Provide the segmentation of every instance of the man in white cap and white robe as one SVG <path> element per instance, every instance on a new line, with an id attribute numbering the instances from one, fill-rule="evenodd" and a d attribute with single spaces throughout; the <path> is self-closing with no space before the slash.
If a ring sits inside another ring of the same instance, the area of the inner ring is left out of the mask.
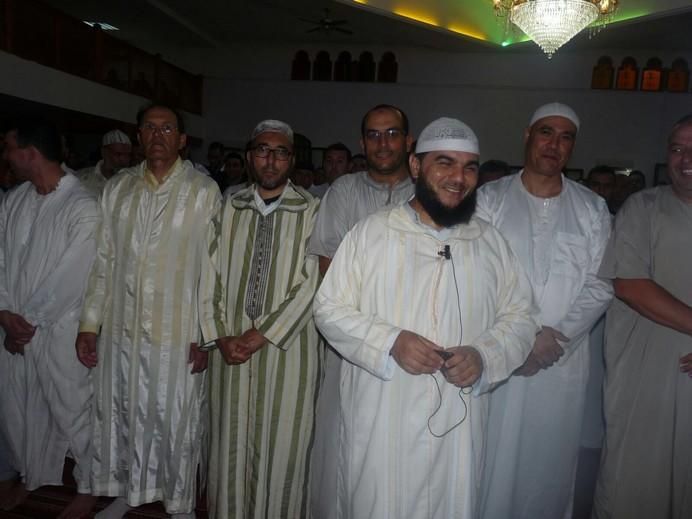
<path id="1" fill-rule="evenodd" d="M 101 151 L 102 159 L 93 167 L 81 169 L 75 173 L 87 188 L 91 190 L 98 197 L 102 192 L 106 182 L 121 169 L 130 166 L 132 148 L 130 138 L 122 131 L 115 129 L 105 134 L 102 139 L 102 144 Z"/>
<path id="2" fill-rule="evenodd" d="M 612 298 L 612 283 L 597 278 L 597 274 L 610 233 L 610 217 L 605 201 L 585 187 L 566 178 L 562 172 L 573 151 L 580 120 L 571 108 L 561 103 L 550 103 L 536 110 L 525 132 L 525 165 L 521 173 L 484 185 L 479 192 L 478 212 L 505 236 L 529 277 L 540 312 L 541 331 L 536 335 L 532 350 L 525 363 L 510 379 L 491 393 L 488 450 L 485 466 L 481 518 L 486 519 L 554 519 L 571 518 L 573 493 L 589 365 L 589 332 Z"/>
<path id="3" fill-rule="evenodd" d="M 346 360 L 341 364 L 340 379 L 340 421 L 336 439 L 337 493 L 325 515 L 356 519 L 445 518 L 468 519 L 477 517 L 480 468 L 484 456 L 487 392 L 524 363 L 537 329 L 531 291 L 527 279 L 505 240 L 496 229 L 474 216 L 479 152 L 477 137 L 467 125 L 455 119 L 443 118 L 433 121 L 420 134 L 415 154 L 408 159 L 416 183 L 415 194 L 408 202 L 380 211 L 360 222 L 344 237 L 313 303 L 316 323 L 327 340 Z"/>

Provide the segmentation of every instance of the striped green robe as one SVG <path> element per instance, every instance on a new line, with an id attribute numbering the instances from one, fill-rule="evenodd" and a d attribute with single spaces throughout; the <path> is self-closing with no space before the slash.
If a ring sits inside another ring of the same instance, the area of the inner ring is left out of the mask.
<path id="1" fill-rule="evenodd" d="M 210 356 L 210 381 L 211 441 L 208 498 L 212 518 L 299 518 L 307 516 L 309 459 L 313 439 L 314 413 L 322 361 L 322 354 L 312 316 L 311 305 L 318 281 L 317 257 L 306 255 L 306 245 L 314 224 L 318 201 L 304 190 L 288 183 L 276 210 L 265 217 L 259 212 L 255 200 L 255 185 L 225 200 L 216 235 L 209 246 L 214 270 L 206 278 L 208 298 L 202 299 L 203 331 L 206 341 L 223 336 L 237 336 L 251 328 L 253 323 L 246 311 L 251 270 L 257 275 L 258 236 L 264 236 L 266 260 L 259 298 L 261 313 L 254 321 L 254 326 L 270 341 L 243 365 L 227 366 L 218 350 Z"/>
<path id="2" fill-rule="evenodd" d="M 210 178 L 195 170 L 190 162 L 178 160 L 163 184 L 159 185 L 151 173 L 145 171 L 145 163 L 121 172 L 106 184 L 101 200 L 103 223 L 98 235 L 96 260 L 90 276 L 79 331 L 100 333 L 98 344 L 98 365 L 92 371 L 94 389 L 93 412 L 93 432 L 94 456 L 91 482 L 94 495 L 124 496 L 131 506 L 162 500 L 168 513 L 188 513 L 194 508 L 196 475 L 206 426 L 206 373 L 192 374 L 188 363 L 190 344 L 200 340 L 198 289 L 203 263 L 208 253 L 206 235 L 220 206 L 220 194 L 217 186 Z"/>

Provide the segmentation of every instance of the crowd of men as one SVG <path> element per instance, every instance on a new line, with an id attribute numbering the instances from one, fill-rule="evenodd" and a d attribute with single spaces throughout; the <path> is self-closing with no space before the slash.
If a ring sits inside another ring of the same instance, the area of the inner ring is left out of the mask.
<path id="1" fill-rule="evenodd" d="M 537 107 L 524 130 L 524 167 L 514 175 L 503 161 L 480 161 L 482 147 L 472 128 L 451 116 L 435 119 L 415 135 L 403 110 L 384 103 L 366 111 L 360 129 L 363 164 L 340 142 L 326 147 L 320 174 L 296 164 L 293 128 L 283 120 L 262 120 L 251 131 L 245 153 L 227 153 L 221 143 L 212 143 L 206 167 L 184 159 L 187 141 L 183 118 L 171 107 L 153 103 L 137 113 L 137 141 L 144 158 L 131 166 L 132 141 L 119 129 L 104 134 L 99 164 L 74 173 L 66 165 L 59 131 L 47 121 L 26 119 L 7 128 L 2 155 L 18 184 L 0 200 L 0 495 L 0 509 L 13 510 L 41 485 L 61 485 L 66 456 L 73 459 L 77 493 L 59 519 L 91 518 L 100 495 L 114 498 L 95 518 L 118 519 L 142 504 L 160 501 L 173 519 L 195 518 L 196 497 L 204 488 L 211 518 L 418 519 L 570 519 L 590 367 L 601 353 L 605 358 L 604 432 L 593 519 L 692 518 L 692 269 L 686 255 L 692 244 L 692 116 L 683 117 L 670 131 L 667 153 L 671 185 L 640 191 L 630 180 L 627 201 L 614 199 L 616 172 L 605 166 L 593 168 L 584 186 L 563 176 L 581 130 L 579 117 L 569 106 L 556 102 Z M 605 332 L 597 331 L 606 311 Z"/>

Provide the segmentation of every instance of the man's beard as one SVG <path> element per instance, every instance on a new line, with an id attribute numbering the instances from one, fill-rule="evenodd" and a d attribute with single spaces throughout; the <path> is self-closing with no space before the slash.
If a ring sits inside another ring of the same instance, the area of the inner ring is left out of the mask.
<path id="1" fill-rule="evenodd" d="M 264 189 L 268 190 L 272 190 L 278 188 L 287 184 L 289 177 L 289 171 L 285 171 L 283 175 L 278 174 L 270 176 L 264 174 L 264 170 L 259 171 L 255 171 L 255 176 L 259 185 Z M 275 170 L 271 172 L 276 173 Z"/>
<path id="2" fill-rule="evenodd" d="M 447 228 L 462 223 L 468 223 L 475 211 L 476 205 L 476 188 L 470 193 L 460 202 L 456 206 L 450 207 L 444 205 L 430 186 L 421 173 L 417 179 L 415 186 L 415 195 L 417 200 L 435 223 L 440 226 Z"/>

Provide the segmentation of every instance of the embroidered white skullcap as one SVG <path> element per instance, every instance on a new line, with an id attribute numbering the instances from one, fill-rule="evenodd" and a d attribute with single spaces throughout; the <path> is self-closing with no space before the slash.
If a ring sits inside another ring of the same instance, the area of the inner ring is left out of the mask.
<path id="1" fill-rule="evenodd" d="M 102 146 L 105 146 L 113 144 L 126 144 L 131 145 L 130 139 L 125 133 L 121 131 L 116 129 L 109 132 L 104 135 L 102 139 Z"/>
<path id="2" fill-rule="evenodd" d="M 530 121 L 529 126 L 531 126 L 537 121 L 544 118 L 552 116 L 559 116 L 567 119 L 575 125 L 577 130 L 579 130 L 580 122 L 579 118 L 572 108 L 564 104 L 557 102 L 552 102 L 539 107 L 534 113 Z"/>
<path id="3" fill-rule="evenodd" d="M 418 138 L 415 152 L 418 154 L 433 151 L 455 151 L 479 154 L 479 145 L 478 140 L 474 132 L 468 125 L 456 119 L 446 117 L 442 117 L 433 121 L 422 130 Z"/>
<path id="4" fill-rule="evenodd" d="M 267 132 L 281 133 L 287 137 L 291 144 L 293 144 L 293 130 L 287 123 L 277 120 L 270 119 L 259 122 L 251 134 L 251 140 L 253 140 L 262 133 Z"/>

